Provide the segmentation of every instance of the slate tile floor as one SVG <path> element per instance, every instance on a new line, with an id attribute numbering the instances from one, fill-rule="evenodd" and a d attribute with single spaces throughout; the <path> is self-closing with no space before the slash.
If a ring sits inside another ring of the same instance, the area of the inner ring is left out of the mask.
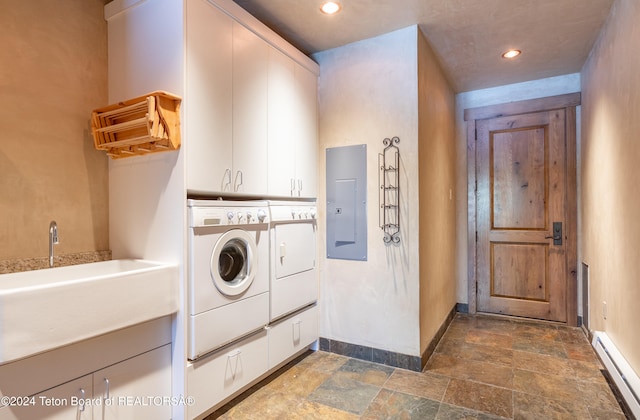
<path id="1" fill-rule="evenodd" d="M 292 363 L 207 418 L 238 419 L 499 419 L 626 419 L 601 370 L 601 365 L 581 329 L 491 316 L 457 314 L 422 373 L 399 369 L 324 352 L 314 352 Z"/>

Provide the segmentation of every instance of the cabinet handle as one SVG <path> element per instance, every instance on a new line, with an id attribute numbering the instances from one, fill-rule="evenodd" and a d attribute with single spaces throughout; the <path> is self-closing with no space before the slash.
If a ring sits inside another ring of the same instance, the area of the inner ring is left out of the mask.
<path id="1" fill-rule="evenodd" d="M 78 407 L 79 412 L 84 412 L 85 410 L 85 390 L 82 388 L 80 388 L 80 394 L 81 402 Z"/>
<path id="2" fill-rule="evenodd" d="M 299 342 L 300 342 L 301 336 L 301 326 L 302 320 L 299 319 L 292 322 L 292 336 L 294 343 Z M 296 329 L 297 331 L 297 336 L 296 333 Z"/>
<path id="3" fill-rule="evenodd" d="M 301 195 L 302 185 L 302 179 L 298 179 L 298 197 L 302 196 Z"/>
<path id="4" fill-rule="evenodd" d="M 234 188 L 234 192 L 238 192 L 239 188 L 243 185 L 243 175 L 242 171 L 238 170 L 236 174 L 236 176 L 234 184 L 235 184 Z M 239 184 L 238 182 L 238 177 L 240 180 Z"/>
<path id="5" fill-rule="evenodd" d="M 232 379 L 235 380 L 238 369 L 238 365 L 240 357 L 241 351 L 242 350 L 238 350 L 228 355 L 228 363 L 231 368 L 232 372 Z M 231 366 L 231 359 L 234 358 L 235 356 L 235 366 Z"/>
<path id="6" fill-rule="evenodd" d="M 232 178 L 232 176 L 231 169 L 227 168 L 225 171 L 223 178 L 223 179 L 226 178 L 227 180 L 227 182 L 223 184 L 223 186 L 222 190 L 225 191 L 226 191 L 231 188 Z"/>
<path id="7" fill-rule="evenodd" d="M 104 378 L 105 386 L 105 399 L 109 399 L 111 397 L 109 396 L 110 390 L 110 383 L 108 378 Z"/>
<path id="8" fill-rule="evenodd" d="M 295 185 L 295 181 L 292 177 L 290 180 L 290 196 L 294 197 Z"/>

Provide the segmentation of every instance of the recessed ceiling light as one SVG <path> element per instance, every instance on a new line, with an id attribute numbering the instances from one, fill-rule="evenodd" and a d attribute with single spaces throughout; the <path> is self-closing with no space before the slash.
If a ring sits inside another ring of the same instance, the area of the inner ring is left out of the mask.
<path id="1" fill-rule="evenodd" d="M 514 58 L 520 55 L 521 54 L 521 50 L 517 50 L 513 49 L 515 50 L 510 50 L 503 53 L 502 56 L 504 58 L 509 59 Z"/>
<path id="2" fill-rule="evenodd" d="M 330 2 L 325 2 L 320 8 L 322 12 L 328 15 L 332 15 L 337 13 L 341 10 L 341 6 L 338 2 L 328 1 Z"/>

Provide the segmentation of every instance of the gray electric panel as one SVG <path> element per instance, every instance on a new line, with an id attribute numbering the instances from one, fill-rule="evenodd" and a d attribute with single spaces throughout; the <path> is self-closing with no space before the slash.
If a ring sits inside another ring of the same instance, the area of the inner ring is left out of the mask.
<path id="1" fill-rule="evenodd" d="M 357 145 L 326 149 L 326 186 L 327 208 L 327 258 L 367 261 L 367 255 L 366 168 L 366 145 Z"/>

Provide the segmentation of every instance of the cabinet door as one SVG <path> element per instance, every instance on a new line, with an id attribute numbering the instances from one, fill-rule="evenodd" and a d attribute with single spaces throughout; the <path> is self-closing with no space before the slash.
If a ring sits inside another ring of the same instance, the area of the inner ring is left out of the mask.
<path id="1" fill-rule="evenodd" d="M 269 159 L 268 166 L 268 186 L 270 195 L 287 196 L 294 196 L 295 184 L 295 160 L 294 127 L 297 116 L 295 90 L 295 62 L 274 48 L 270 48 L 268 73 L 268 148 L 268 155 Z"/>
<path id="2" fill-rule="evenodd" d="M 318 129 L 317 116 L 317 76 L 297 63 L 295 68 L 296 88 L 296 97 L 298 101 L 296 121 L 296 164 L 295 171 L 299 195 L 306 197 L 317 197 L 317 162 L 318 156 L 317 133 Z"/>
<path id="3" fill-rule="evenodd" d="M 0 408 L 0 420 L 18 420 L 31 419 L 54 420 L 64 420 L 73 419 L 88 420 L 92 419 L 92 411 L 94 407 L 90 404 L 92 396 L 92 376 L 88 375 L 50 389 L 32 397 L 28 400 L 31 405 L 6 407 Z"/>
<path id="4" fill-rule="evenodd" d="M 171 419 L 172 406 L 165 399 L 171 397 L 171 345 L 167 345 L 124 361 L 94 373 L 93 382 L 94 398 L 101 398 L 103 403 L 94 409 L 94 419 L 116 419 L 121 420 L 128 419 L 132 420 L 143 419 Z"/>
<path id="5" fill-rule="evenodd" d="M 315 197 L 317 193 L 317 77 L 292 59 L 272 48 L 269 59 L 268 121 L 269 127 L 268 150 L 269 162 L 269 194 L 281 196 L 296 196 Z"/>
<path id="6" fill-rule="evenodd" d="M 318 323 L 317 306 L 313 306 L 305 310 L 289 317 L 277 323 L 269 328 L 268 343 L 269 341 L 269 369 L 276 367 L 286 360 L 309 347 L 312 343 L 318 339 Z"/>
<path id="7" fill-rule="evenodd" d="M 241 24 L 234 22 L 233 27 L 233 162 L 234 192 L 256 194 L 266 194 L 267 188 L 267 91 L 268 86 L 267 69 L 269 57 L 269 45 Z"/>
<path id="8" fill-rule="evenodd" d="M 232 187 L 232 78 L 232 52 L 233 20 L 214 6 L 203 0 L 188 0 L 186 7 L 187 11 L 186 38 L 186 91 L 184 112 L 186 137 L 185 141 L 186 157 L 187 189 L 215 192 L 231 191 Z"/>
<path id="9" fill-rule="evenodd" d="M 192 419 L 220 403 L 226 398 L 244 388 L 268 371 L 268 343 L 266 329 L 249 336 L 197 361 L 187 365 L 187 395 L 193 398 L 194 404 L 187 407 L 187 418 Z"/>

